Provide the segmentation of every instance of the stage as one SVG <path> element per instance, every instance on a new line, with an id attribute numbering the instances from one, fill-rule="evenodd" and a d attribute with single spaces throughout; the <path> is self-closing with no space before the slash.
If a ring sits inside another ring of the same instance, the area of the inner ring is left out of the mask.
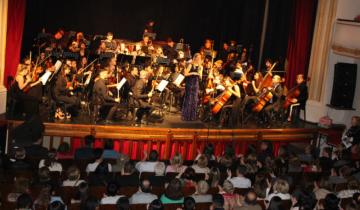
<path id="1" fill-rule="evenodd" d="M 257 128 L 255 123 L 249 123 L 246 127 L 233 129 L 229 128 L 221 128 L 217 127 L 211 123 L 204 123 L 200 121 L 188 122 L 182 121 L 179 114 L 170 114 L 165 115 L 163 123 L 152 123 L 138 127 L 132 126 L 130 120 L 115 122 L 111 125 L 99 124 L 91 124 L 88 122 L 80 122 L 85 119 L 79 117 L 72 120 L 66 120 L 51 122 L 44 122 L 45 128 L 44 136 L 49 137 L 47 144 L 51 148 L 55 146 L 54 139 L 58 138 L 62 143 L 66 137 L 70 137 L 71 151 L 84 144 L 81 138 L 90 134 L 96 137 L 95 147 L 103 147 L 103 139 L 110 139 L 114 140 L 115 149 L 128 155 L 133 159 L 141 159 L 144 151 L 150 152 L 151 148 L 160 151 L 161 159 L 168 159 L 174 154 L 178 152 L 182 154 L 185 159 L 194 159 L 197 154 L 197 150 L 202 148 L 208 143 L 214 144 L 216 154 L 220 155 L 226 145 L 231 144 L 237 153 L 245 153 L 250 144 L 257 145 L 258 141 L 264 140 L 273 142 L 275 155 L 280 146 L 286 144 L 299 142 L 307 144 L 318 138 L 319 134 L 324 134 L 328 136 L 331 141 L 337 141 L 341 135 L 344 128 L 343 126 L 336 126 L 331 129 L 318 128 L 316 124 L 301 122 L 296 126 L 289 124 L 284 124 L 280 127 L 267 129 L 263 128 Z M 11 130 L 23 122 L 16 120 L 7 120 L 4 115 L 1 115 L 1 124 L 7 126 L 6 153 L 13 143 Z"/>

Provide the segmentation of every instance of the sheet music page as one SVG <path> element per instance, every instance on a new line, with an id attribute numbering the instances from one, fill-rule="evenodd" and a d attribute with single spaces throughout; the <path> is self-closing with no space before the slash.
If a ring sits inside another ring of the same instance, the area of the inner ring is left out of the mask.
<path id="1" fill-rule="evenodd" d="M 156 88 L 158 90 L 161 92 L 163 91 L 169 82 L 165 80 L 161 80 L 161 81 Z"/>
<path id="2" fill-rule="evenodd" d="M 122 79 L 117 85 L 117 87 L 116 85 L 117 90 L 120 90 L 125 83 L 127 81 L 125 77 L 123 78 Z"/>
<path id="3" fill-rule="evenodd" d="M 55 66 L 55 72 L 57 72 L 60 68 L 62 64 L 63 63 L 59 60 L 57 60 L 54 66 Z"/>
<path id="4" fill-rule="evenodd" d="M 87 76 L 87 78 L 84 84 L 86 86 L 89 84 L 92 76 L 92 72 L 90 72 Z"/>
<path id="5" fill-rule="evenodd" d="M 52 73 L 50 71 L 46 71 L 40 78 L 40 82 L 41 81 L 43 85 L 45 85 Z"/>
<path id="6" fill-rule="evenodd" d="M 181 74 L 180 73 L 173 83 L 177 86 L 180 86 L 181 82 L 184 80 L 185 76 Z"/>

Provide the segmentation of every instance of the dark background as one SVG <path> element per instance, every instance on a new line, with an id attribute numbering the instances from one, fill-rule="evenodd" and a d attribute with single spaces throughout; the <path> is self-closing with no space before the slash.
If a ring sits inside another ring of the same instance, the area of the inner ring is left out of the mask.
<path id="1" fill-rule="evenodd" d="M 164 40 L 170 36 L 176 41 L 182 38 L 191 45 L 192 53 L 196 52 L 202 46 L 204 38 L 212 38 L 215 42 L 215 49 L 219 49 L 224 41 L 234 40 L 246 46 L 253 44 L 255 52 L 255 62 L 257 62 L 265 4 L 265 0 L 220 0 L 216 1 L 194 0 L 180 0 L 176 1 L 164 0 L 141 1 L 137 0 L 120 1 L 116 0 L 89 0 L 85 1 L 67 0 L 58 1 L 38 0 L 28 0 L 27 5 L 22 52 L 22 56 L 27 55 L 37 34 L 43 27 L 48 32 L 53 33 L 60 27 L 68 31 L 82 31 L 86 34 L 105 34 L 109 31 L 113 32 L 115 38 L 122 38 L 136 41 L 141 39 L 145 24 L 150 18 L 156 22 L 155 27 L 158 40 Z M 294 0 L 270 0 L 270 9 L 264 53 L 264 58 L 268 57 L 275 58 L 286 56 L 287 42 L 292 11 L 292 4 Z"/>

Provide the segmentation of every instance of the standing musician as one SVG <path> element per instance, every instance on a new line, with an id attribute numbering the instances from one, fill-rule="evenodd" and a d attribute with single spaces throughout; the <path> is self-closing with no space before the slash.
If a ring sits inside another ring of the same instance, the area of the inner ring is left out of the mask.
<path id="1" fill-rule="evenodd" d="M 114 115 L 119 105 L 120 99 L 118 98 L 113 98 L 108 95 L 109 91 L 108 87 L 106 86 L 106 82 L 108 78 L 108 71 L 104 69 L 100 71 L 99 76 L 96 80 L 94 84 L 93 91 L 93 101 L 95 106 L 94 110 L 94 114 L 96 115 L 100 112 L 99 111 L 104 109 L 108 109 L 107 115 L 105 119 L 105 123 L 111 123 Z"/>
<path id="2" fill-rule="evenodd" d="M 106 51 L 111 52 L 115 51 L 117 47 L 116 44 L 115 40 L 113 40 L 113 34 L 112 32 L 108 32 L 106 38 L 103 42 L 105 43 Z"/>
<path id="3" fill-rule="evenodd" d="M 143 37 L 143 39 L 141 43 L 141 51 L 147 55 L 151 54 L 152 51 L 154 51 L 154 47 L 153 47 L 149 36 L 145 34 Z"/>
<path id="4" fill-rule="evenodd" d="M 308 98 L 308 90 L 305 79 L 303 74 L 298 74 L 296 78 L 296 80 L 297 86 L 290 90 L 288 94 L 287 93 L 286 102 L 290 102 L 288 118 L 289 123 L 292 119 L 293 109 L 293 107 L 298 106 L 299 106 L 295 113 L 294 112 L 295 121 L 299 120 L 300 109 L 304 109 Z"/>
<path id="5" fill-rule="evenodd" d="M 274 75 L 272 79 L 272 87 L 269 87 L 268 89 L 272 94 L 273 95 L 269 105 L 268 105 L 264 108 L 265 114 L 271 125 L 271 111 L 275 111 L 277 112 L 281 110 L 282 108 L 283 101 L 282 98 L 284 90 L 281 84 L 281 77 L 278 75 Z"/>
<path id="6" fill-rule="evenodd" d="M 135 99 L 139 104 L 140 108 L 137 110 L 136 115 L 136 122 L 135 126 L 140 126 L 143 115 L 151 113 L 152 107 L 149 103 L 149 98 L 151 98 L 153 93 L 147 89 L 148 77 L 148 72 L 146 71 L 141 71 L 139 81 L 138 79 L 132 89 L 133 95 Z"/>

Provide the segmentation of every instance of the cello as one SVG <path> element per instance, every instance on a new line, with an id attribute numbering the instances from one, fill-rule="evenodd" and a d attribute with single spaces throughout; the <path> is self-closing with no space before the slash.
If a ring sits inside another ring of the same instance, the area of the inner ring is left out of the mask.
<path id="1" fill-rule="evenodd" d="M 217 114 L 222 108 L 230 98 L 232 95 L 232 93 L 228 88 L 232 88 L 235 84 L 236 86 L 236 82 L 235 82 L 230 79 L 229 80 L 231 84 L 220 96 L 217 97 L 217 102 L 211 110 L 212 114 Z"/>
<path id="2" fill-rule="evenodd" d="M 253 112 L 260 112 L 271 99 L 273 96 L 273 94 L 268 90 L 266 89 L 272 86 L 272 72 L 273 68 L 277 65 L 277 62 L 275 62 L 265 76 L 260 84 L 259 89 L 263 91 L 262 92 L 259 96 L 257 102 L 252 109 Z"/>
<path id="3" fill-rule="evenodd" d="M 284 109 L 288 109 L 288 108 L 292 103 L 293 105 L 292 99 L 297 98 L 299 97 L 300 93 L 299 86 L 302 84 L 299 84 L 297 85 L 288 91 L 287 95 L 286 93 L 285 101 L 284 106 L 283 104 Z M 303 80 L 306 81 L 310 81 L 310 78 L 305 79 L 307 80 Z"/>

